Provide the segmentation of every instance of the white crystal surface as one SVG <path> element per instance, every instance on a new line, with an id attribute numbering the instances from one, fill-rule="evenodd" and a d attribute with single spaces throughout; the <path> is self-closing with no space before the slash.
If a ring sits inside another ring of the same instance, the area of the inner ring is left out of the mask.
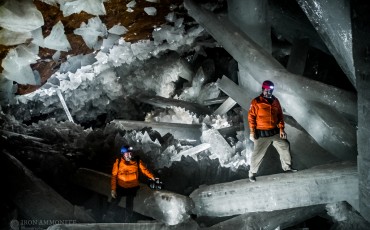
<path id="1" fill-rule="evenodd" d="M 151 16 L 155 16 L 157 13 L 157 9 L 154 7 L 145 7 L 144 10 L 146 13 L 147 14 Z"/>
<path id="2" fill-rule="evenodd" d="M 44 20 L 42 15 L 40 11 L 36 7 L 31 0 L 20 1 L 10 0 L 6 0 L 0 7 L 0 26 L 6 29 L 16 32 L 24 33 L 25 32 L 29 32 L 38 28 L 44 25 Z"/>
<path id="3" fill-rule="evenodd" d="M 58 22 L 58 23 L 54 25 L 51 32 L 49 36 L 47 36 L 44 40 L 44 47 L 46 48 L 63 51 L 67 51 L 71 49 L 71 46 L 65 34 L 64 27 L 61 21 Z"/>
<path id="4" fill-rule="evenodd" d="M 105 15 L 106 11 L 103 2 L 105 1 L 103 0 L 93 0 L 95 1 L 87 0 L 74 0 L 72 1 L 67 1 L 63 3 L 60 4 L 60 9 L 63 13 L 63 16 L 66 17 L 72 14 L 77 13 L 81 13 L 79 12 L 84 11 L 87 13 L 94 15 Z"/>

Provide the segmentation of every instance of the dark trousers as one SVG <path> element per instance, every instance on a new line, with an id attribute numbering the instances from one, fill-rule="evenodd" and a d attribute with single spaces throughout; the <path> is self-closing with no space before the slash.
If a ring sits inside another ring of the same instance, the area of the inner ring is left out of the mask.
<path id="1" fill-rule="evenodd" d="M 139 186 L 131 188 L 125 188 L 118 186 L 117 186 L 116 190 L 117 194 L 117 198 L 116 199 L 112 199 L 112 205 L 117 207 L 122 197 L 126 197 L 126 209 L 132 212 L 133 210 L 133 202 L 134 198 L 136 195 L 139 188 Z"/>

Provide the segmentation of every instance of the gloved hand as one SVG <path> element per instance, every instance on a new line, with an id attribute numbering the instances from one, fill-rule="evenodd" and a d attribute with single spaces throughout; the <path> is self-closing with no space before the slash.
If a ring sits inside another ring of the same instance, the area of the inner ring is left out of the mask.
<path id="1" fill-rule="evenodd" d="M 287 135 L 284 130 L 280 130 L 280 138 L 283 139 L 287 139 Z"/>
<path id="2" fill-rule="evenodd" d="M 159 178 L 155 177 L 157 178 L 150 179 L 149 182 L 149 187 L 152 189 L 160 189 L 158 190 L 162 189 L 162 187 L 163 183 L 161 182 Z"/>
<path id="3" fill-rule="evenodd" d="M 250 135 L 249 139 L 253 142 L 255 142 L 256 138 L 255 133 L 250 133 Z"/>
<path id="4" fill-rule="evenodd" d="M 111 194 L 112 198 L 116 199 L 117 198 L 117 194 L 115 190 L 111 190 Z"/>

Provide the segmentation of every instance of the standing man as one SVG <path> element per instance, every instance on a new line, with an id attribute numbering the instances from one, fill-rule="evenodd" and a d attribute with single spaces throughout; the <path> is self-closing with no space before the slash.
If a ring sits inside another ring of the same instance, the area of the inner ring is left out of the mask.
<path id="1" fill-rule="evenodd" d="M 248 118 L 250 130 L 250 138 L 254 143 L 254 149 L 251 156 L 251 163 L 249 173 L 249 179 L 252 183 L 256 181 L 255 175 L 258 171 L 266 152 L 271 143 L 275 147 L 279 154 L 282 168 L 285 172 L 295 172 L 298 170 L 291 168 L 291 156 L 289 148 L 289 144 L 287 140 L 287 136 L 284 130 L 284 122 L 282 109 L 278 99 L 272 95 L 274 88 L 273 82 L 267 80 L 262 83 L 262 93 L 257 97 L 252 100 L 248 114 Z"/>
<path id="2" fill-rule="evenodd" d="M 139 188 L 139 170 L 147 177 L 153 180 L 155 179 L 155 176 L 147 169 L 143 163 L 139 158 L 133 159 L 132 152 L 132 147 L 126 146 L 122 146 L 120 151 L 122 155 L 117 159 L 114 164 L 112 169 L 111 186 L 111 195 L 113 199 L 113 204 L 116 208 L 122 196 L 126 196 L 126 209 L 130 212 L 127 214 L 132 215 L 133 209 L 133 201 Z"/>

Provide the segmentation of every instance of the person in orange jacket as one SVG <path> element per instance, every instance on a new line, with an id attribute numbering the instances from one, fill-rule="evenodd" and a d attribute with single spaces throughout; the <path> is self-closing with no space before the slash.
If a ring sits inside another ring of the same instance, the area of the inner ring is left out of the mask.
<path id="1" fill-rule="evenodd" d="M 122 146 L 120 151 L 122 155 L 117 159 L 114 164 L 112 169 L 111 186 L 111 195 L 113 199 L 113 205 L 118 205 L 121 197 L 126 196 L 126 209 L 132 212 L 133 208 L 133 201 L 139 188 L 140 188 L 139 181 L 139 171 L 143 173 L 147 177 L 153 180 L 155 179 L 155 176 L 148 170 L 140 159 L 134 159 L 132 153 L 132 147 L 126 146 Z"/>
<path id="2" fill-rule="evenodd" d="M 264 156 L 271 142 L 278 152 L 280 156 L 282 167 L 285 172 L 295 172 L 298 170 L 291 168 L 291 156 L 289 148 L 289 143 L 287 140 L 287 135 L 284 130 L 285 125 L 284 122 L 282 109 L 279 101 L 276 97 L 272 95 L 274 88 L 273 82 L 267 80 L 262 83 L 262 93 L 257 97 L 252 100 L 248 115 L 248 119 L 250 131 L 250 138 L 254 143 L 254 149 L 251 156 L 251 161 L 249 173 L 249 179 L 252 183 L 256 181 L 255 175 L 258 171 L 259 167 L 261 164 Z"/>

